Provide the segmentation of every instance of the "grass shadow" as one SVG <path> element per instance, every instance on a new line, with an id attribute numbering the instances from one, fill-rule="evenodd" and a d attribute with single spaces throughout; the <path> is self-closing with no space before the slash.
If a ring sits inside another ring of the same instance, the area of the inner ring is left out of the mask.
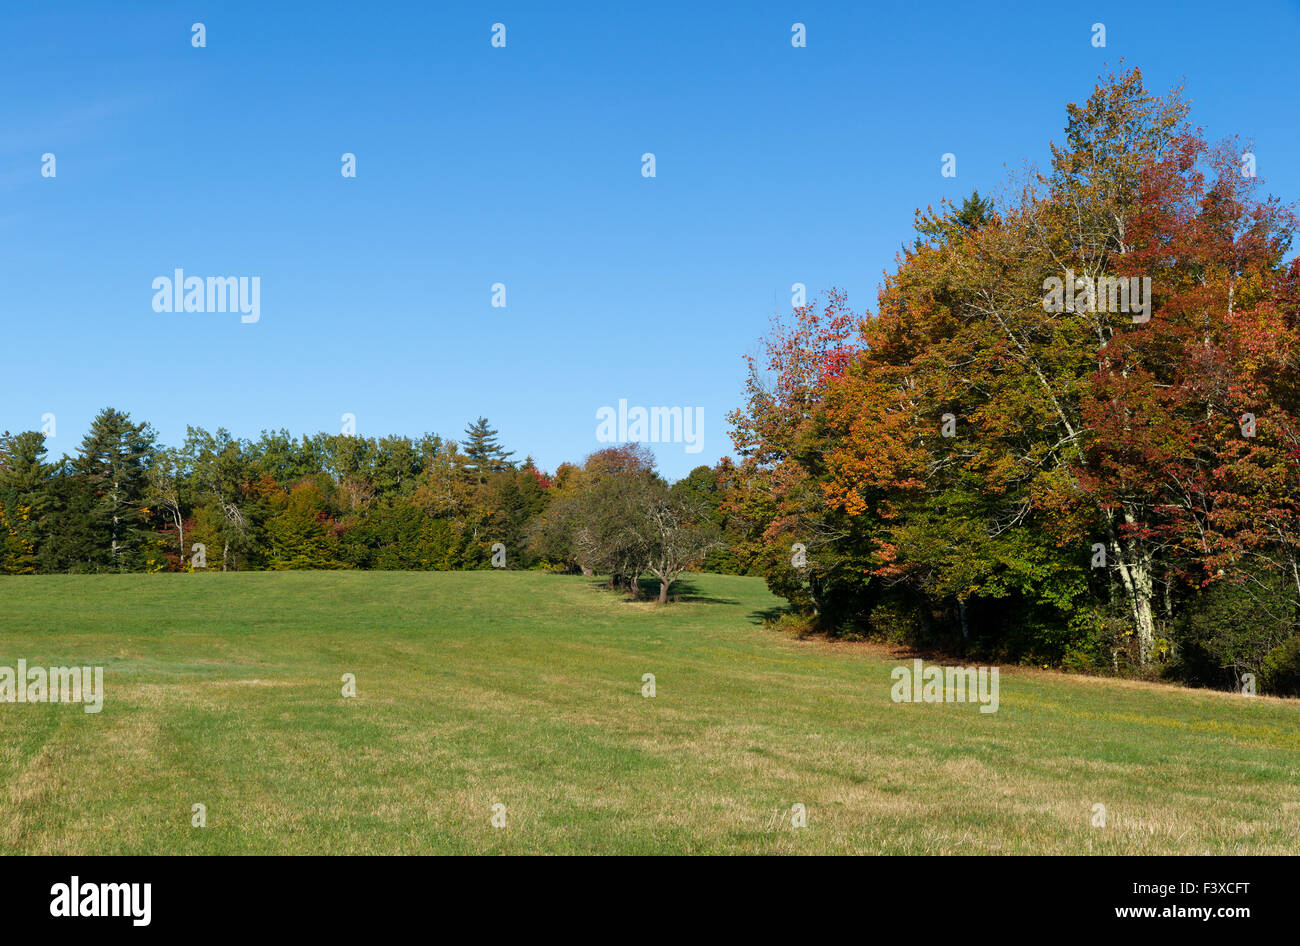
<path id="1" fill-rule="evenodd" d="M 675 580 L 669 590 L 669 603 L 695 603 L 734 604 L 740 603 L 738 598 L 712 596 L 701 592 L 699 586 L 688 579 Z M 638 582 L 639 596 L 634 598 L 625 588 L 612 587 L 607 576 L 588 576 L 588 585 L 595 589 L 622 594 L 629 601 L 657 601 L 659 593 L 660 584 L 658 579 L 653 577 L 641 577 Z"/>
<path id="2" fill-rule="evenodd" d="M 762 624 L 769 621 L 775 621 L 783 615 L 799 613 L 793 605 L 787 604 L 751 611 L 747 616 L 753 624 Z"/>
<path id="3" fill-rule="evenodd" d="M 670 602 L 699 602 L 723 604 L 738 604 L 739 600 L 735 598 L 711 596 L 702 593 L 697 584 L 686 578 L 680 578 L 673 583 L 669 591 Z M 642 579 L 643 590 L 648 587 L 651 598 L 657 599 L 659 591 L 659 581 L 653 578 L 649 580 Z"/>

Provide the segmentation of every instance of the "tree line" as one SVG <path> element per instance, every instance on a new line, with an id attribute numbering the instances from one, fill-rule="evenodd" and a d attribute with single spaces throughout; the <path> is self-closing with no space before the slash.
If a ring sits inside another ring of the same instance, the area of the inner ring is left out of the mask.
<path id="1" fill-rule="evenodd" d="M 98 413 L 75 455 L 49 461 L 45 434 L 35 430 L 0 436 L 0 574 L 347 568 L 381 569 L 541 568 L 610 576 L 611 584 L 639 596 L 643 576 L 657 580 L 662 603 L 682 573 L 700 565 L 734 571 L 721 549 L 723 491 L 716 471 L 703 466 L 671 486 L 656 472 L 653 454 L 638 444 L 609 447 L 547 475 L 529 458 L 517 463 L 484 417 L 471 424 L 460 442 L 434 435 L 373 437 L 323 434 L 295 437 L 286 431 L 264 432 L 254 441 L 190 426 L 180 447 L 162 446 L 151 426 L 111 407 Z"/>

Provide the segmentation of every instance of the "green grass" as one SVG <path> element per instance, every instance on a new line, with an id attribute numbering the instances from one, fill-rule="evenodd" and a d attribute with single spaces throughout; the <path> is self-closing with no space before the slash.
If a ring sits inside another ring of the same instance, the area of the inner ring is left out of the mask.
<path id="1" fill-rule="evenodd" d="M 0 704 L 0 853 L 938 853 L 1293 853 L 1300 847 L 1300 704 L 1005 668 L 998 713 L 981 715 L 973 704 L 892 704 L 889 669 L 903 662 L 877 647 L 791 640 L 759 625 L 760 614 L 779 605 L 758 579 L 694 575 L 695 596 L 665 608 L 623 601 L 582 578 L 516 572 L 400 573 L 333 572 L 17 578 L 0 580 L 0 665 L 104 665 L 106 698 L 98 716 L 71 705 Z M 806 805 L 808 828 L 790 827 L 789 809 Z M 195 802 L 207 805 L 207 828 L 189 826 Z M 344 672 L 357 675 L 357 698 L 340 696 Z M 644 673 L 656 674 L 657 697 L 640 695 Z M 1096 803 L 1108 807 L 1107 827 L 1090 826 Z M 495 803 L 506 805 L 506 828 L 489 824 Z"/>

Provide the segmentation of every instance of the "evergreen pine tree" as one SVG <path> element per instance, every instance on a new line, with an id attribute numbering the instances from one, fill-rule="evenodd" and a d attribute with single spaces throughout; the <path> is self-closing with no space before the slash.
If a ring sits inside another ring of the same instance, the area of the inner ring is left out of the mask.
<path id="1" fill-rule="evenodd" d="M 919 235 L 914 242 L 914 249 L 918 250 L 926 243 L 922 236 L 938 243 L 948 243 L 960 238 L 966 233 L 980 229 L 994 219 L 995 209 L 993 201 L 982 199 L 976 189 L 965 199 L 959 208 L 947 203 L 947 210 L 941 213 L 929 213 L 922 216 L 917 225 Z"/>
<path id="2" fill-rule="evenodd" d="M 994 211 L 993 201 L 980 198 L 978 190 L 974 190 L 971 196 L 966 199 L 955 215 L 955 219 L 965 230 L 977 230 L 993 219 Z"/>
<path id="3" fill-rule="evenodd" d="M 481 417 L 465 429 L 466 438 L 463 451 L 468 460 L 465 468 L 479 483 L 484 482 L 488 474 L 512 468 L 509 460 L 513 455 L 513 451 L 505 452 L 497 440 L 498 432 L 490 426 L 486 418 Z"/>
<path id="4" fill-rule="evenodd" d="M 6 432 L 0 436 L 0 515 L 5 521 L 0 526 L 0 540 L 7 534 L 11 547 L 21 549 L 25 568 L 34 564 L 52 502 L 52 477 L 56 467 L 45 462 L 46 448 L 44 434 L 38 431 L 28 431 L 12 435 Z"/>
<path id="5" fill-rule="evenodd" d="M 76 472 L 92 489 L 91 528 L 100 551 L 98 562 L 120 571 L 135 564 L 140 547 L 141 534 L 147 526 L 145 514 L 148 464 L 154 445 L 154 433 L 146 423 L 132 424 L 129 414 L 106 407 L 94 420 L 73 463 Z"/>

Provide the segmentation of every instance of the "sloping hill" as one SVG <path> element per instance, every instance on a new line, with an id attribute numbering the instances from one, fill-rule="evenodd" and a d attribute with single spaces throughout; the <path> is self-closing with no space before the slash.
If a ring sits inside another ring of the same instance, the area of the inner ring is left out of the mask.
<path id="1" fill-rule="evenodd" d="M 694 575 L 689 598 L 666 608 L 621 601 L 588 579 L 515 572 L 421 573 L 316 572 L 13 578 L 0 581 L 0 665 L 103 665 L 104 710 L 92 715 L 72 705 L 0 703 L 0 853 L 424 853 L 429 852 L 1292 853 L 1300 849 L 1300 704 L 1004 668 L 998 712 L 982 715 L 974 705 L 891 702 L 891 668 L 909 663 L 876 647 L 794 641 L 759 626 L 760 614 L 779 605 L 758 579 Z M 191 827 L 194 804 L 206 805 L 206 828 Z M 795 804 L 806 806 L 807 828 L 790 825 Z M 355 674 L 357 697 L 341 696 L 345 673 Z M 655 676 L 656 696 L 642 697 L 644 674 Z M 1092 826 L 1098 803 L 1106 807 L 1106 827 Z M 490 823 L 497 804 L 504 805 L 504 829 Z"/>

